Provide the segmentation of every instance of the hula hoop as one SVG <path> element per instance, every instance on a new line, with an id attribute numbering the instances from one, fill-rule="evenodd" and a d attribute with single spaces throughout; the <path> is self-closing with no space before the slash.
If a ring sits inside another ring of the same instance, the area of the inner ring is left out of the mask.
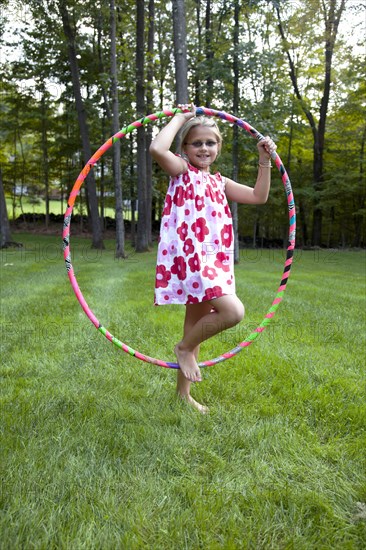
<path id="1" fill-rule="evenodd" d="M 100 332 L 117 347 L 140 360 L 166 368 L 180 368 L 177 363 L 156 359 L 143 354 L 135 350 L 118 339 L 101 324 L 88 305 L 80 289 L 76 279 L 71 261 L 70 242 L 70 226 L 72 213 L 75 201 L 82 184 L 93 166 L 97 163 L 103 154 L 117 141 L 141 126 L 165 118 L 173 117 L 176 113 L 182 113 L 181 109 L 176 108 L 171 110 L 164 110 L 147 116 L 133 122 L 108 139 L 94 154 L 89 160 L 80 173 L 70 193 L 64 219 L 63 238 L 64 258 L 69 279 L 77 299 L 87 316 L 96 328 Z M 199 363 L 199 367 L 205 367 L 214 365 L 231 358 L 253 343 L 260 333 L 264 331 L 273 318 L 283 298 L 292 265 L 295 245 L 296 223 L 295 203 L 289 177 L 278 154 L 274 152 L 272 157 L 280 173 L 287 198 L 289 215 L 289 223 L 288 244 L 286 258 L 279 288 L 271 305 L 263 320 L 255 330 L 243 341 L 229 351 L 213 359 Z M 263 139 L 263 135 L 245 121 L 227 113 L 199 106 L 196 110 L 196 115 L 214 116 L 232 123 L 245 130 L 254 138 L 258 140 Z"/>

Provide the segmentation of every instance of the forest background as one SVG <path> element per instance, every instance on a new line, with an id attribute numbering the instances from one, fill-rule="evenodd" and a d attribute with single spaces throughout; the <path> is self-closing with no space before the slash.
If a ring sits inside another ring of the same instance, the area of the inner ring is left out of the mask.
<path id="1" fill-rule="evenodd" d="M 355 0 L 226 1 L 194 0 L 163 2 L 159 0 L 113 1 L 34 0 L 1 2 L 1 37 L 0 170 L 2 247 L 11 244 L 15 229 L 59 231 L 68 196 L 78 174 L 93 152 L 118 130 L 147 113 L 154 113 L 188 99 L 199 105 L 226 110 L 274 138 L 293 185 L 298 217 L 297 246 L 365 247 L 365 175 L 364 164 L 366 132 L 364 43 L 365 27 L 365 2 Z M 116 232 L 116 254 L 123 257 L 125 234 L 139 252 L 149 249 L 159 224 L 168 180 L 147 154 L 149 142 L 163 122 L 129 135 L 111 149 L 89 175 L 75 206 L 75 230 L 91 234 L 93 247 L 101 248 L 107 231 Z M 243 246 L 282 246 L 287 242 L 287 207 L 279 174 L 273 169 L 273 187 L 268 204 L 257 209 L 239 205 L 237 212 L 238 237 Z M 222 122 L 225 147 L 218 166 L 222 173 L 249 184 L 256 180 L 257 157 L 254 139 Z M 179 68 L 180 61 L 186 62 L 187 81 L 182 96 Z"/>

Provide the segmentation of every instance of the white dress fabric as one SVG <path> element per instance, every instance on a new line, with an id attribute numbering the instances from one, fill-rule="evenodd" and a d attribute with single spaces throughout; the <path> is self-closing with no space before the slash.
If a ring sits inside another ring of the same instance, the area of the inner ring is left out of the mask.
<path id="1" fill-rule="evenodd" d="M 154 305 L 173 304 L 190 304 L 214 299 L 224 295 L 235 294 L 235 285 L 233 261 L 233 236 L 232 217 L 225 193 L 224 180 L 218 172 L 214 175 L 204 172 L 188 164 L 188 170 L 180 176 L 171 178 L 165 200 L 158 247 Z"/>

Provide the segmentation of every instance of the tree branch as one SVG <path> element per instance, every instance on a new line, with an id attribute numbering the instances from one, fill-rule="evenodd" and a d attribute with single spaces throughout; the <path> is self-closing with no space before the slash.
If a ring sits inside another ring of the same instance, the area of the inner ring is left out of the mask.
<path id="1" fill-rule="evenodd" d="M 279 7 L 276 3 L 275 7 L 277 15 L 278 27 L 281 38 L 284 51 L 288 59 L 290 70 L 290 76 L 294 91 L 296 96 L 299 101 L 304 112 L 308 120 L 314 136 L 314 139 L 317 140 L 318 136 L 318 131 L 317 127 L 316 122 L 313 115 L 307 106 L 303 98 L 299 89 L 295 66 L 294 62 L 289 52 L 288 48 L 287 41 L 283 27 Z"/>

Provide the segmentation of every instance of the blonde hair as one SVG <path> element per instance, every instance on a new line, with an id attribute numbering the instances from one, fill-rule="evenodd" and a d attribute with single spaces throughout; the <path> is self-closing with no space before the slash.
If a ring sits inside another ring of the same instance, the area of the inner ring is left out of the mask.
<path id="1" fill-rule="evenodd" d="M 186 139 L 191 129 L 198 126 L 202 126 L 210 128 L 215 134 L 217 138 L 218 144 L 218 157 L 220 153 L 222 145 L 222 136 L 220 131 L 215 121 L 209 118 L 202 116 L 189 119 L 183 126 L 179 133 L 178 137 L 178 141 L 177 150 L 178 154 L 183 155 L 184 153 L 183 148 L 186 143 Z"/>

